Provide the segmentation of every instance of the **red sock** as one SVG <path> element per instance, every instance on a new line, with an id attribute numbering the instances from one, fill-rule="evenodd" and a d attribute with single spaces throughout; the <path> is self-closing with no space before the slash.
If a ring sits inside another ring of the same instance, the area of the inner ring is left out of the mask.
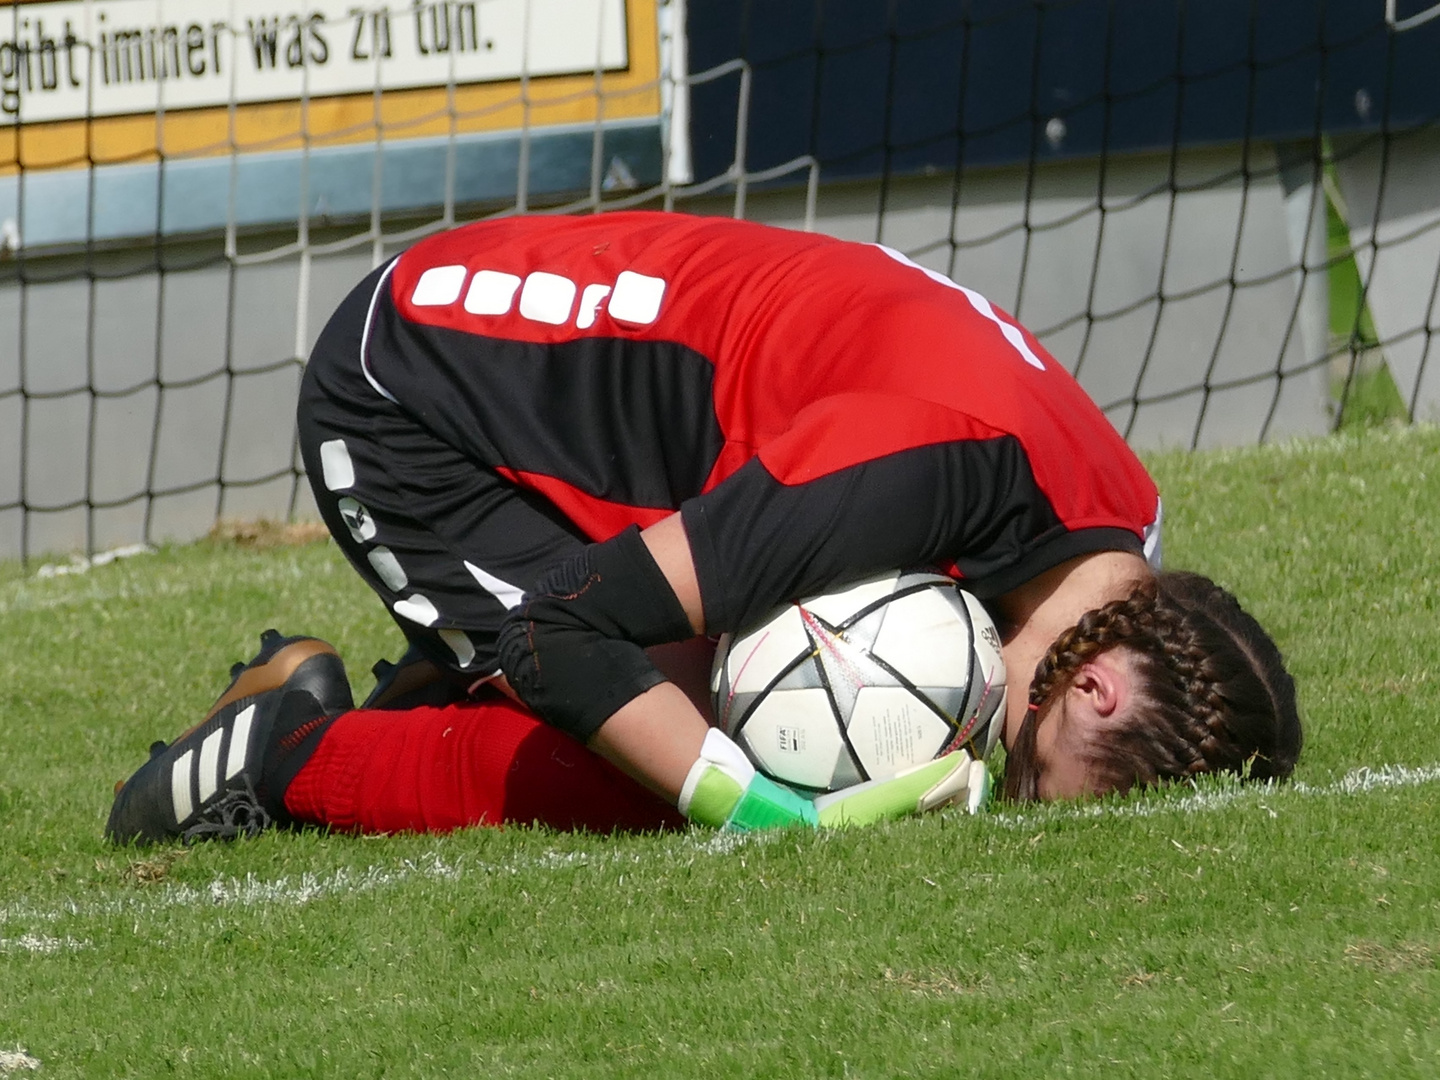
<path id="1" fill-rule="evenodd" d="M 499 697 L 442 708 L 422 707 L 404 711 L 356 710 L 336 719 L 286 791 L 285 807 L 298 821 L 365 833 L 436 832 L 484 824 L 539 822 L 556 828 L 601 831 L 651 829 L 682 826 L 685 820 L 674 809 L 570 737 L 546 725 L 524 707 Z"/>

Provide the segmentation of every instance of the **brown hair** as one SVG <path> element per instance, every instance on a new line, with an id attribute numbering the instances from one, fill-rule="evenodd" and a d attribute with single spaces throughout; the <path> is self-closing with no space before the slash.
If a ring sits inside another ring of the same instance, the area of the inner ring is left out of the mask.
<path id="1" fill-rule="evenodd" d="M 1300 753 L 1302 736 L 1294 682 L 1275 643 L 1229 592 L 1197 573 L 1168 572 L 1136 588 L 1129 596 L 1091 611 L 1058 637 L 1037 666 L 1030 690 L 1030 710 L 1007 757 L 1004 788 L 1006 798 L 1024 802 L 1038 798 L 1039 768 L 1034 748 L 1040 709 L 1094 654 L 1124 646 L 1133 659 L 1138 681 L 1136 703 L 1121 725 L 1093 743 L 1087 763 L 1098 790 L 1124 792 L 1133 786 L 1180 780 L 1207 772 L 1230 772 L 1252 780 L 1288 778 Z"/>

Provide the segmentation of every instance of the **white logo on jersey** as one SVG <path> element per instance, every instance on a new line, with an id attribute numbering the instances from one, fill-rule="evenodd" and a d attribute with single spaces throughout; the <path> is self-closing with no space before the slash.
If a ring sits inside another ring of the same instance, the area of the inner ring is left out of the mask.
<path id="1" fill-rule="evenodd" d="M 463 265 L 448 265 L 428 269 L 421 275 L 412 294 L 411 301 L 415 306 L 443 306 L 451 304 L 459 297 L 467 272 Z"/>
<path id="2" fill-rule="evenodd" d="M 621 273 L 617 278 L 608 308 L 610 315 L 618 321 L 636 325 L 647 325 L 654 322 L 658 316 L 666 285 L 665 280 L 642 275 L 628 270 Z"/>
<path id="3" fill-rule="evenodd" d="M 613 284 L 589 283 L 581 291 L 577 283 L 564 276 L 537 270 L 522 279 L 512 273 L 483 269 L 476 272 L 465 290 L 466 268 L 457 264 L 426 269 L 417 280 L 409 302 L 416 307 L 452 306 L 464 294 L 463 309 L 476 316 L 502 316 L 511 313 L 518 292 L 520 317 L 557 327 L 573 321 L 576 329 L 586 330 L 595 324 L 603 308 L 615 321 L 634 326 L 646 326 L 657 321 L 668 283 L 663 279 L 627 270 L 620 273 Z"/>
<path id="4" fill-rule="evenodd" d="M 607 285 L 593 284 L 586 286 L 581 298 L 579 311 L 576 318 L 576 326 L 580 329 L 587 329 L 595 323 L 600 305 L 611 292 L 611 287 Z"/>
<path id="5" fill-rule="evenodd" d="M 343 521 L 357 544 L 366 542 L 374 538 L 378 531 L 375 521 L 366 507 L 356 499 L 347 496 L 338 499 L 338 508 Z"/>
<path id="6" fill-rule="evenodd" d="M 521 293 L 519 310 L 522 317 L 551 325 L 564 325 L 569 319 L 577 292 L 577 285 L 568 278 L 544 272 L 534 272 L 526 277 Z"/>
<path id="7" fill-rule="evenodd" d="M 483 269 L 475 275 L 465 298 L 464 309 L 471 314 L 482 315 L 503 315 L 509 311 L 515 294 L 521 282 L 518 276 Z"/>

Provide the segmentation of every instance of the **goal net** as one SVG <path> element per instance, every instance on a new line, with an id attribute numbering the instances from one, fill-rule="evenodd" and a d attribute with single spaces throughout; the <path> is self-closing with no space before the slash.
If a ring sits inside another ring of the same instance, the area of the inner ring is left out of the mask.
<path id="1" fill-rule="evenodd" d="M 428 233 L 490 214 L 650 208 L 733 215 L 885 244 L 982 292 L 1032 328 L 1137 447 L 1241 445 L 1381 419 L 1433 419 L 1440 393 L 1431 358 L 1440 267 L 1439 5 L 1407 0 L 1328 4 L 1321 0 L 916 0 L 894 5 L 861 0 L 364 0 L 14 0 L 0 11 L 0 558 L 107 549 L 204 535 L 218 520 L 312 516 L 293 434 L 293 403 L 305 356 L 336 302 L 373 266 Z"/>

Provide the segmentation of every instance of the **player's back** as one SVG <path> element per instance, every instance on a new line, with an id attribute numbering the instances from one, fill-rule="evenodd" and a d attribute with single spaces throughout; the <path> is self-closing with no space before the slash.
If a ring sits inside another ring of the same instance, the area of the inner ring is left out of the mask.
<path id="1" fill-rule="evenodd" d="M 423 341 L 372 351 L 373 376 L 402 400 L 428 363 L 455 364 L 451 382 L 473 387 L 461 403 L 436 402 L 434 411 L 482 433 L 486 457 L 531 472 L 574 477 L 597 494 L 607 485 L 594 463 L 621 459 L 662 461 L 665 492 L 645 495 L 668 505 L 715 483 L 793 426 L 795 418 L 818 403 L 849 398 L 856 406 L 835 416 L 862 426 L 868 401 L 918 402 L 940 418 L 915 437 L 899 431 L 854 446 L 857 459 L 905 448 L 913 440 L 1015 436 L 1025 447 L 1043 489 L 1075 487 L 1076 473 L 1127 474 L 1148 489 L 1142 468 L 1092 402 L 1035 339 L 980 295 L 881 247 L 720 218 L 629 211 L 581 218 L 525 216 L 477 223 L 423 241 L 400 257 L 383 292 L 402 326 L 416 329 Z M 850 454 L 843 453 L 818 467 L 844 467 Z"/>

